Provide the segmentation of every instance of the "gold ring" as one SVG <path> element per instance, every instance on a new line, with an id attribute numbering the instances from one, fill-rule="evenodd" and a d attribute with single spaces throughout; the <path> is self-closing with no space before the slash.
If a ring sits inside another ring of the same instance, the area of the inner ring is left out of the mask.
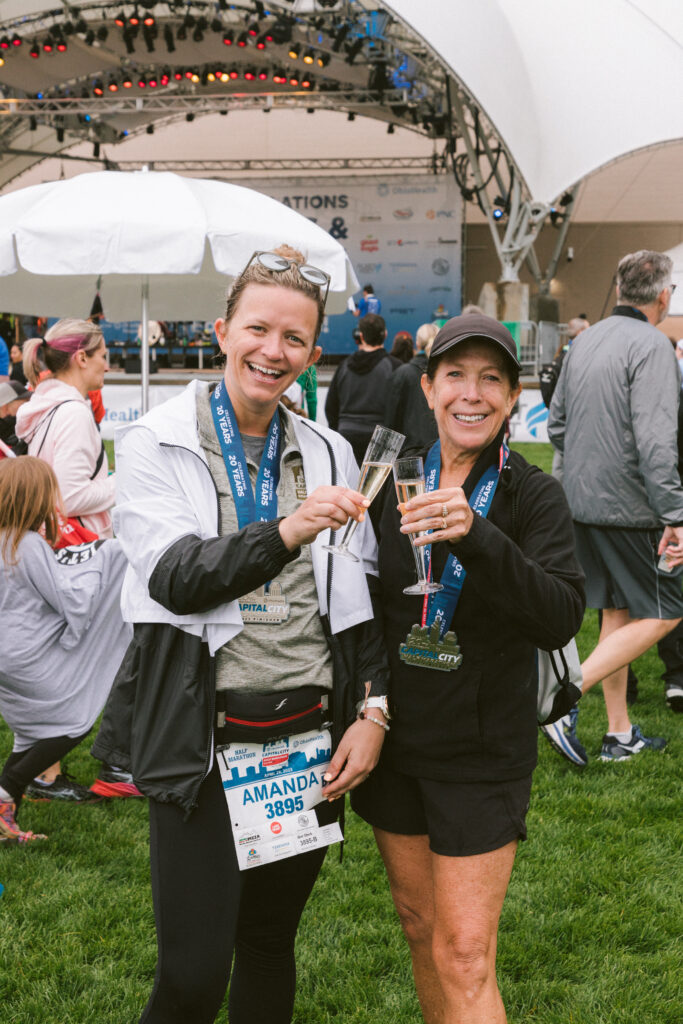
<path id="1" fill-rule="evenodd" d="M 442 506 L 442 516 L 444 520 L 447 518 L 449 512 L 448 507 L 445 503 Z"/>

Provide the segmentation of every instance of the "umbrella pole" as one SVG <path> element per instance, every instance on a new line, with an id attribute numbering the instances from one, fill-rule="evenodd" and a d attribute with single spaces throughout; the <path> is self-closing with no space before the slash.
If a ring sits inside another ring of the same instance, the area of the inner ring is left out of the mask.
<path id="1" fill-rule="evenodd" d="M 145 276 L 142 283 L 142 309 L 141 332 L 141 409 L 143 416 L 149 409 L 149 339 L 148 335 L 149 315 L 149 280 Z"/>

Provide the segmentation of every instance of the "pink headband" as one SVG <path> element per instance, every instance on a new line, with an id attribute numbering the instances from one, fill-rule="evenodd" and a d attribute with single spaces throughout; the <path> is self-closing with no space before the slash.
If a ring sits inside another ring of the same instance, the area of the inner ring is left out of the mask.
<path id="1" fill-rule="evenodd" d="M 85 335 L 72 335 L 44 342 L 49 347 L 67 353 L 72 354 L 85 347 L 91 338 Z"/>

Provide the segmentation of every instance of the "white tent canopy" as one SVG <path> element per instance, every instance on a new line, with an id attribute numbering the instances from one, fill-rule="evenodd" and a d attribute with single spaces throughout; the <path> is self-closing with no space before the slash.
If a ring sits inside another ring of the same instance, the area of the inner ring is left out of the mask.
<path id="1" fill-rule="evenodd" d="M 404 0 L 393 0 L 387 5 L 424 39 L 475 98 L 502 136 L 535 199 L 551 202 L 567 187 L 609 161 L 643 147 L 683 137 L 683 4 L 678 0 L 530 0 Z"/>
<path id="2" fill-rule="evenodd" d="M 359 0 L 347 10 L 356 18 L 385 6 L 423 40 L 473 97 L 500 134 L 526 182 L 533 199 L 550 202 L 572 183 L 627 153 L 683 137 L 683 3 L 679 0 L 524 0 L 392 0 L 383 4 Z M 45 12 L 44 26 L 53 21 L 54 7 L 43 0 L 0 0 L 0 21 L 5 23 Z M 273 10 L 294 13 L 315 11 L 315 0 L 273 0 Z M 82 7 L 88 19 L 100 17 L 99 7 L 74 1 L 67 6 L 71 13 Z M 353 148 L 354 140 L 351 124 L 343 136 Z M 32 75 L 48 65 L 42 58 L 31 69 Z M 149 138 L 149 158 L 154 159 L 155 141 Z M 325 137 L 320 138 L 320 155 L 325 156 Z M 81 47 L 79 59 L 84 60 L 87 48 Z M 157 51 L 157 61 L 164 61 L 164 54 Z"/>

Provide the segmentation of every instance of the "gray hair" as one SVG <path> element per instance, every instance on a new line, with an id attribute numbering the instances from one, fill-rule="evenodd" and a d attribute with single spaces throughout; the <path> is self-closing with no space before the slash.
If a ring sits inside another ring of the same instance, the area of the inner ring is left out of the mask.
<path id="1" fill-rule="evenodd" d="M 672 260 L 665 254 L 647 250 L 642 250 L 625 256 L 619 262 L 617 270 L 617 293 L 620 301 L 637 307 L 648 305 L 656 300 L 661 291 L 670 283 L 673 266 Z"/>
<path id="2" fill-rule="evenodd" d="M 438 332 L 438 327 L 432 323 L 427 323 L 421 325 L 418 329 L 416 335 L 416 347 L 418 351 L 425 351 L 428 356 L 428 350 L 431 346 L 433 340 Z"/>

